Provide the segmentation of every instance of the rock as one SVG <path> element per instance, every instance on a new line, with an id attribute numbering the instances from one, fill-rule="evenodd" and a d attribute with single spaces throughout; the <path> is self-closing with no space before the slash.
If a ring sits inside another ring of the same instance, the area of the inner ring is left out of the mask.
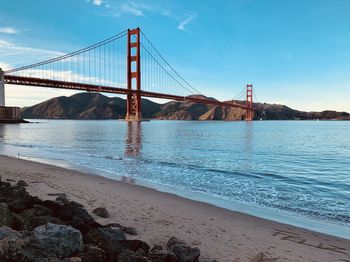
<path id="1" fill-rule="evenodd" d="M 59 204 L 53 201 L 49 200 L 46 200 L 42 202 L 42 205 L 52 211 L 53 215 L 63 220 L 71 220 L 73 216 L 73 211 L 68 207 L 59 205 Z"/>
<path id="2" fill-rule="evenodd" d="M 159 251 L 163 250 L 163 247 L 160 245 L 154 245 L 151 250 L 151 252 Z"/>
<path id="3" fill-rule="evenodd" d="M 159 250 L 153 251 L 155 252 L 150 253 L 149 258 L 150 258 L 152 262 L 178 262 L 178 260 L 175 254 L 167 250 L 163 251 Z"/>
<path id="4" fill-rule="evenodd" d="M 33 230 L 33 239 L 36 244 L 43 250 L 49 254 L 51 254 L 60 258 L 68 257 L 78 253 L 82 251 L 83 244 L 81 232 L 71 227 L 63 225 L 59 225 L 48 223 L 47 225 L 39 226 Z"/>
<path id="5" fill-rule="evenodd" d="M 77 202 L 73 201 L 71 201 L 70 204 L 75 207 L 81 207 L 79 208 L 85 207 L 83 205 Z"/>
<path id="6" fill-rule="evenodd" d="M 109 261 L 118 261 L 118 255 L 127 249 L 127 248 L 119 244 L 119 241 L 126 240 L 125 233 L 122 231 L 117 229 L 113 229 L 109 227 L 98 227 L 100 228 L 95 228 L 89 231 L 89 233 L 84 236 L 84 242 L 96 245 L 105 251 Z"/>
<path id="7" fill-rule="evenodd" d="M 146 243 L 140 240 L 121 240 L 123 241 L 119 241 L 119 244 L 135 252 L 136 252 L 140 249 L 142 249 L 147 256 L 151 247 Z"/>
<path id="8" fill-rule="evenodd" d="M 197 262 L 200 255 L 200 251 L 198 247 L 193 248 L 188 246 L 178 244 L 174 244 L 170 249 L 171 252 L 175 254 L 179 262 Z"/>
<path id="9" fill-rule="evenodd" d="M 167 249 L 170 251 L 175 254 L 179 262 L 197 262 L 200 255 L 200 251 L 198 247 L 193 248 L 187 245 L 185 241 L 177 239 L 177 238 L 173 236 L 169 240 L 167 244 Z"/>
<path id="10" fill-rule="evenodd" d="M 118 259 L 117 261 L 120 262 L 149 262 L 149 261 L 146 257 L 139 254 L 130 250 L 126 250 L 119 254 Z"/>
<path id="11" fill-rule="evenodd" d="M 26 210 L 26 202 L 22 199 L 16 199 L 8 203 L 9 209 L 13 212 L 17 213 L 23 211 L 25 208 Z"/>
<path id="12" fill-rule="evenodd" d="M 174 236 L 173 236 L 168 240 L 167 245 L 167 249 L 168 249 L 173 245 L 178 244 L 183 245 L 187 245 L 187 243 L 185 241 L 178 239 Z"/>
<path id="13" fill-rule="evenodd" d="M 6 179 L 6 181 L 11 182 L 17 182 L 15 180 L 11 179 Z"/>
<path id="14" fill-rule="evenodd" d="M 105 226 L 112 227 L 116 227 L 128 234 L 131 235 L 137 235 L 137 232 L 135 228 L 131 227 L 127 227 L 123 226 L 118 223 L 111 223 Z"/>
<path id="15" fill-rule="evenodd" d="M 98 247 L 91 245 L 84 245 L 84 252 L 79 255 L 83 262 L 104 262 L 107 260 L 107 256 L 105 252 L 105 251 Z"/>
<path id="16" fill-rule="evenodd" d="M 78 206 L 74 204 L 72 204 L 73 200 L 69 205 L 63 205 L 68 208 L 72 211 L 72 219 L 73 221 L 77 221 L 87 223 L 93 223 L 94 221 L 94 219 L 90 216 L 86 210 L 81 207 Z"/>
<path id="17" fill-rule="evenodd" d="M 7 204 L 5 203 L 0 203 L 0 227 L 5 226 L 12 227 L 13 225 L 13 217 L 9 209 Z"/>
<path id="18" fill-rule="evenodd" d="M 64 204 L 69 204 L 69 200 L 66 198 L 66 196 L 61 195 L 57 197 L 56 200 L 56 201 L 60 201 L 61 202 Z"/>
<path id="19" fill-rule="evenodd" d="M 2 226 L 1 228 L 0 226 L 0 240 L 2 240 L 6 238 L 9 238 L 14 239 L 19 236 L 19 232 L 16 231 L 6 226 Z"/>
<path id="20" fill-rule="evenodd" d="M 24 180 L 20 180 L 17 182 L 17 186 L 23 187 L 27 187 L 28 185 Z"/>
<path id="21" fill-rule="evenodd" d="M 100 217 L 105 218 L 109 218 L 109 214 L 107 210 L 105 208 L 101 207 L 95 209 L 94 208 L 93 213 Z"/>
<path id="22" fill-rule="evenodd" d="M 118 241 L 126 240 L 126 237 L 124 232 L 120 230 L 116 229 L 113 229 L 109 227 L 100 227 L 102 228 L 92 229 L 87 235 L 87 242 L 97 244 L 101 242 L 106 242 L 110 244 L 117 244 Z"/>
<path id="23" fill-rule="evenodd" d="M 121 227 L 120 229 L 126 233 L 130 235 L 137 235 L 137 232 L 135 228 L 131 227 Z"/>

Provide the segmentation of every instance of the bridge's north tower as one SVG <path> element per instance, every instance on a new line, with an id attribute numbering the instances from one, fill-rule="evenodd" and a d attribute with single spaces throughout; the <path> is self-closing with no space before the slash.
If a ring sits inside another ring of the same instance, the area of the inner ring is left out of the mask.
<path id="1" fill-rule="evenodd" d="M 246 88 L 246 120 L 248 121 L 252 121 L 253 119 L 253 86 L 252 84 L 248 84 Z"/>
<path id="2" fill-rule="evenodd" d="M 4 72 L 0 67 L 0 107 L 5 107 L 5 87 Z"/>

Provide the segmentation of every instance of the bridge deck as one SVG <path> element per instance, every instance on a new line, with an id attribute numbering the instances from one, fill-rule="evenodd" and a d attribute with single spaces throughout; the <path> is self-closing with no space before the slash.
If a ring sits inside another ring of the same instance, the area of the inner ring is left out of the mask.
<path id="1" fill-rule="evenodd" d="M 93 92 L 101 92 L 106 93 L 121 94 L 126 95 L 130 92 L 128 89 L 122 88 L 105 86 L 62 81 L 37 78 L 29 77 L 25 77 L 10 75 L 5 75 L 4 78 L 6 84 L 42 87 L 84 91 Z M 237 104 L 239 103 L 223 102 L 211 99 L 202 98 L 187 96 L 182 96 L 152 92 L 144 91 L 140 90 L 141 96 L 148 97 L 181 101 L 189 101 L 197 103 L 217 105 L 223 107 L 247 109 L 245 105 Z M 131 92 L 137 92 L 136 90 Z"/>

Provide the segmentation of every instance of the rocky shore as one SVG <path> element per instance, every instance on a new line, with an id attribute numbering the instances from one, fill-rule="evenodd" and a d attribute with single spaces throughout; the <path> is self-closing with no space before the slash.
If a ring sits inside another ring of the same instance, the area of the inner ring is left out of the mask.
<path id="1" fill-rule="evenodd" d="M 200 251 L 197 247 L 192 247 L 173 236 L 168 241 L 166 246 L 157 245 L 150 247 L 146 242 L 136 239 L 128 240 L 126 235 L 138 235 L 133 227 L 125 227 L 117 223 L 103 225 L 95 221 L 91 215 L 84 209 L 83 205 L 69 199 L 65 194 L 58 194 L 55 201 L 43 200 L 29 194 L 26 190 L 27 183 L 22 180 L 16 181 L 12 180 L 2 181 L 0 176 L 0 261 L 5 262 L 55 261 L 88 262 L 112 261 L 125 262 L 142 262 L 146 261 L 163 262 L 184 262 L 199 261 Z M 107 218 L 109 215 L 107 210 L 103 208 L 96 208 L 93 212 L 98 216 Z"/>

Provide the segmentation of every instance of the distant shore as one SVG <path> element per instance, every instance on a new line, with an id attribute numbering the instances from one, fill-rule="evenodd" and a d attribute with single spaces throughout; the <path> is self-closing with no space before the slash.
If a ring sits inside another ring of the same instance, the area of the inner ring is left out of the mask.
<path id="1" fill-rule="evenodd" d="M 48 193 L 66 193 L 72 200 L 82 203 L 90 213 L 95 208 L 101 206 L 105 207 L 111 215 L 108 219 L 96 218 L 98 222 L 105 224 L 112 223 L 120 223 L 126 226 L 135 227 L 139 234 L 137 238 L 152 244 L 160 244 L 173 235 L 201 248 L 202 253 L 200 261 L 265 261 L 257 259 L 263 257 L 273 259 L 268 261 L 350 261 L 350 240 L 344 239 L 299 228 L 216 207 L 205 203 L 190 200 L 137 185 L 117 181 L 94 175 L 90 175 L 71 170 L 24 160 L 0 156 L 0 172 L 3 179 L 23 179 L 29 184 L 28 191 L 32 194 L 44 199 L 55 199 Z"/>

